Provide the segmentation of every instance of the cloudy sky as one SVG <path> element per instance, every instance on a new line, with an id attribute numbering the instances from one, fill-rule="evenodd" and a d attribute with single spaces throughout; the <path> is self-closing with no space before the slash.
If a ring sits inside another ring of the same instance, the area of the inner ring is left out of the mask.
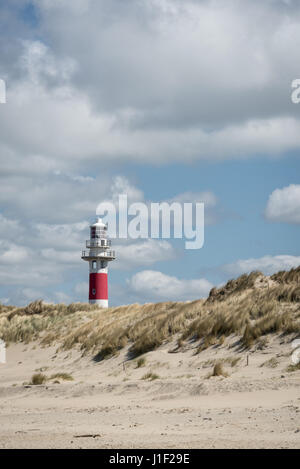
<path id="1" fill-rule="evenodd" d="M 0 298 L 3 303 L 22 304 L 38 298 L 56 302 L 87 301 L 88 265 L 79 258 L 88 232 L 88 225 L 101 201 L 115 198 L 119 192 L 129 193 L 132 201 L 158 202 L 173 200 L 204 201 L 206 206 L 205 244 L 201 250 L 186 251 L 182 240 L 156 240 L 114 241 L 118 258 L 110 268 L 110 302 L 114 305 L 134 302 L 193 299 L 206 295 L 213 284 L 219 284 L 242 273 L 258 269 L 268 274 L 300 265 L 299 231 L 300 217 L 300 106 L 291 102 L 291 82 L 300 77 L 300 3 L 296 0 L 67 0 L 1 0 L 0 5 L 0 78 L 6 81 L 7 103 L 0 105 Z"/>

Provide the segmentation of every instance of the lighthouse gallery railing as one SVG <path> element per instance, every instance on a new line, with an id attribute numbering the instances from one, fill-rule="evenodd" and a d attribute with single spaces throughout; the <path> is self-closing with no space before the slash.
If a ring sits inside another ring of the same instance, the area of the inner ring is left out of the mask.
<path id="1" fill-rule="evenodd" d="M 110 250 L 108 251 L 102 251 L 97 254 L 91 254 L 90 251 L 83 250 L 82 253 L 82 258 L 95 258 L 93 257 L 103 258 L 107 257 L 108 258 L 115 258 L 115 251 Z"/>

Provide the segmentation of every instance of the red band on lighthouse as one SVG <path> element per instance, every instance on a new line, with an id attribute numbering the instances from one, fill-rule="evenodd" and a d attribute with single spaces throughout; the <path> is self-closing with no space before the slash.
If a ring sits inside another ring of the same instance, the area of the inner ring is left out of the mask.
<path id="1" fill-rule="evenodd" d="M 89 300 L 108 300 L 108 288 L 107 273 L 90 273 L 89 282 Z"/>

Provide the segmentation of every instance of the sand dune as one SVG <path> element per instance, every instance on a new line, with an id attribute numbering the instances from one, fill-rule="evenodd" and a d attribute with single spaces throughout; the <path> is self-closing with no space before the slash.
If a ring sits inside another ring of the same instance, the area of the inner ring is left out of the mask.
<path id="1" fill-rule="evenodd" d="M 102 310 L 82 304 L 62 305 L 45 305 L 40 300 L 22 308 L 0 306 L 0 336 L 8 343 L 6 364 L 0 364 L 0 448 L 300 448 L 300 366 L 292 363 L 292 341 L 299 336 L 300 268 L 266 277 L 257 272 L 228 282 L 224 287 L 212 290 L 208 299 L 184 303 L 168 303 L 126 306 Z"/>
<path id="2" fill-rule="evenodd" d="M 300 448 L 300 382 L 298 373 L 287 373 L 286 369 L 290 362 L 290 345 L 274 338 L 267 351 L 257 351 L 249 354 L 249 366 L 246 359 L 247 352 L 233 353 L 229 344 L 225 347 L 207 350 L 198 355 L 194 355 L 194 350 L 176 353 L 168 353 L 173 344 L 167 344 L 147 354 L 145 366 L 136 369 L 137 360 L 123 363 L 126 358 L 126 349 L 120 355 L 97 363 L 77 351 L 72 351 L 56 353 L 55 347 L 40 348 L 32 344 L 20 344 L 9 346 L 7 353 L 7 364 L 1 367 L 0 392 L 0 448 L 7 448 L 181 448 Z M 41 369 L 47 376 L 59 372 L 67 372 L 73 376 L 74 381 L 53 384 L 53 379 L 41 386 L 29 386 L 22 383 L 30 381 L 31 375 Z M 226 360 L 224 367 L 229 377 L 214 377 L 208 378 L 215 360 Z M 160 377 L 152 381 L 140 379 L 151 369 Z M 271 359 L 276 363 L 276 367 L 260 366 Z M 235 366 L 230 366 L 231 357 L 241 358 Z"/>

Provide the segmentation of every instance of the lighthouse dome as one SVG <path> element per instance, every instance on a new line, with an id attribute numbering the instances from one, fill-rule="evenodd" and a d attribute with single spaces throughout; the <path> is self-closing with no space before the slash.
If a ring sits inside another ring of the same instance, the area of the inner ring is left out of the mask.
<path id="1" fill-rule="evenodd" d="M 95 220 L 90 226 L 93 227 L 99 228 L 105 230 L 107 229 L 107 225 L 104 223 L 100 217 L 97 217 Z"/>

